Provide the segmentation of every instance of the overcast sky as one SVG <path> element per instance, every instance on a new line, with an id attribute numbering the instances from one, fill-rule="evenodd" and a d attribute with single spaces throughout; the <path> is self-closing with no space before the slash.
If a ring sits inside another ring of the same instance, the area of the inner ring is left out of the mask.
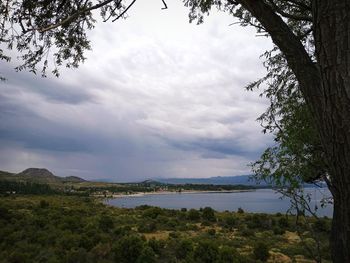
<path id="1" fill-rule="evenodd" d="M 61 176 L 74 175 L 89 179 L 106 179 L 116 181 L 132 181 L 160 177 L 205 177 L 250 174 L 248 163 L 257 159 L 264 148 L 270 144 L 271 138 L 262 134 L 260 126 L 255 120 L 266 108 L 267 102 L 256 93 L 245 91 L 244 86 L 265 74 L 259 55 L 271 47 L 270 39 L 255 36 L 255 29 L 242 28 L 238 25 L 230 25 L 236 20 L 226 14 L 213 12 L 202 25 L 188 24 L 188 11 L 180 1 L 168 0 L 168 10 L 161 10 L 162 0 L 138 0 L 129 13 L 129 18 L 112 23 L 98 23 L 91 33 L 92 51 L 86 53 L 87 61 L 77 69 L 71 70 L 61 69 L 61 76 L 57 78 L 50 76 L 44 79 L 26 72 L 14 73 L 13 65 L 0 62 L 0 72 L 8 78 L 7 82 L 0 83 L 0 170 L 18 172 L 29 167 L 44 167 Z"/>

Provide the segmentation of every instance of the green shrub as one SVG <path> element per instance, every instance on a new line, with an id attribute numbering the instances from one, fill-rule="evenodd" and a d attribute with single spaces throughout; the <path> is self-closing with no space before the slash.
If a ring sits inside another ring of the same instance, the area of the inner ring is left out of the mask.
<path id="1" fill-rule="evenodd" d="M 199 243 L 198 244 L 194 251 L 194 258 L 195 258 L 197 262 L 204 263 L 211 263 L 215 262 L 218 258 L 219 250 L 217 244 L 213 242 L 209 241 L 203 241 Z"/>
<path id="2" fill-rule="evenodd" d="M 156 262 L 156 258 L 155 253 L 151 247 L 147 246 L 145 246 L 141 252 L 141 253 L 137 260 L 137 263 L 152 263 Z"/>
<path id="3" fill-rule="evenodd" d="M 324 232 L 329 233 L 331 228 L 331 225 L 329 220 L 320 218 L 316 220 L 313 225 L 314 230 L 318 232 Z"/>
<path id="4" fill-rule="evenodd" d="M 150 223 L 145 223 L 141 224 L 138 228 L 138 231 L 142 233 L 148 233 L 155 232 L 157 230 L 157 226 L 155 222 L 148 222 Z"/>
<path id="5" fill-rule="evenodd" d="M 202 218 L 205 220 L 212 222 L 216 221 L 215 212 L 211 207 L 205 207 L 202 212 Z"/>
<path id="6" fill-rule="evenodd" d="M 140 256 L 142 252 L 144 247 L 144 243 L 142 239 L 138 236 L 132 235 L 134 236 L 126 236 L 119 240 L 113 250 L 115 254 L 115 259 L 117 262 L 124 263 L 133 263 L 137 262 L 137 261 Z"/>
<path id="7" fill-rule="evenodd" d="M 240 214 L 244 213 L 244 211 L 240 206 L 237 211 L 237 213 L 241 213 Z"/>
<path id="8" fill-rule="evenodd" d="M 49 207 L 49 203 L 48 202 L 44 200 L 40 200 L 39 207 L 41 208 L 45 208 Z"/>
<path id="9" fill-rule="evenodd" d="M 278 224 L 281 228 L 288 228 L 289 226 L 289 222 L 287 218 L 285 217 L 281 217 L 280 219 L 279 217 Z"/>
<path id="10" fill-rule="evenodd" d="M 153 238 L 148 241 L 148 246 L 151 247 L 156 254 L 161 254 L 161 250 L 163 249 L 165 245 L 163 240 L 157 240 L 154 238 Z"/>
<path id="11" fill-rule="evenodd" d="M 213 228 L 211 228 L 207 230 L 207 233 L 211 236 L 215 236 L 216 232 L 217 231 Z"/>
<path id="12" fill-rule="evenodd" d="M 162 209 L 158 207 L 151 207 L 145 210 L 143 215 L 145 216 L 143 217 L 148 217 L 154 219 L 155 219 L 160 215 L 163 213 Z"/>
<path id="13" fill-rule="evenodd" d="M 190 209 L 188 212 L 187 217 L 189 220 L 195 221 L 200 219 L 200 213 L 199 211 L 194 209 Z"/>
<path id="14" fill-rule="evenodd" d="M 177 243 L 177 245 L 175 249 L 175 254 L 178 259 L 185 259 L 188 255 L 189 253 L 193 252 L 193 245 L 192 241 L 185 239 Z"/>
<path id="15" fill-rule="evenodd" d="M 103 215 L 99 218 L 98 225 L 99 223 L 99 227 L 102 231 L 107 232 L 114 228 L 114 223 L 113 218 L 107 215 Z"/>
<path id="16" fill-rule="evenodd" d="M 220 249 L 219 254 L 219 258 L 218 262 L 223 263 L 234 263 L 238 262 L 240 256 L 239 255 L 236 249 L 226 246 L 224 246 Z"/>
<path id="17" fill-rule="evenodd" d="M 285 230 L 280 227 L 276 226 L 273 228 L 273 233 L 276 235 L 283 235 L 285 232 Z"/>
<path id="18" fill-rule="evenodd" d="M 235 225 L 236 225 L 237 221 L 235 217 L 233 216 L 227 216 L 229 217 L 225 218 L 225 223 L 226 227 L 228 227 L 231 231 L 232 229 Z"/>
<path id="19" fill-rule="evenodd" d="M 267 245 L 265 243 L 261 242 L 258 242 L 254 245 L 253 250 L 254 258 L 261 261 L 266 262 L 269 257 L 269 249 Z"/>
<path id="20" fill-rule="evenodd" d="M 240 228 L 240 232 L 242 236 L 247 237 L 251 237 L 255 235 L 255 231 L 249 228 L 245 227 L 244 226 L 241 230 Z"/>

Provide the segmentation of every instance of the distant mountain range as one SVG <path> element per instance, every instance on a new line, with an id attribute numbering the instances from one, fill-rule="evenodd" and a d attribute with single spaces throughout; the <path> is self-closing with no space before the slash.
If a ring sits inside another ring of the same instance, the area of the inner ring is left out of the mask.
<path id="1" fill-rule="evenodd" d="M 239 176 L 222 176 L 206 178 L 154 178 L 153 180 L 161 183 L 168 184 L 202 184 L 223 185 L 244 185 L 255 186 L 258 184 L 254 181 L 249 179 L 251 175 L 241 175 Z M 260 186 L 266 186 L 266 183 L 261 183 Z"/>
<path id="2" fill-rule="evenodd" d="M 81 178 L 75 176 L 61 177 L 57 176 L 48 170 L 44 168 L 29 168 L 19 173 L 12 173 L 4 171 L 0 171 L 0 180 L 7 180 L 25 182 L 43 183 L 53 185 L 61 185 L 65 183 L 72 183 L 89 182 Z M 154 184 L 201 184 L 224 185 L 239 185 L 256 186 L 257 184 L 253 181 L 249 179 L 250 175 L 242 175 L 238 176 L 233 176 L 202 178 L 156 178 L 142 182 L 143 183 L 147 182 L 147 183 L 151 182 Z M 96 182 L 101 182 L 111 183 L 106 180 L 96 180 Z M 262 184 L 259 186 L 266 186 L 266 184 Z"/>
<path id="3" fill-rule="evenodd" d="M 52 173 L 48 170 L 44 168 L 29 168 L 19 173 L 12 173 L 4 171 L 0 171 L 0 180 L 8 180 L 15 181 L 24 182 L 43 183 L 53 185 L 58 185 L 71 182 L 71 183 L 84 182 L 85 180 L 79 177 L 74 176 L 62 177 L 57 176 Z"/>

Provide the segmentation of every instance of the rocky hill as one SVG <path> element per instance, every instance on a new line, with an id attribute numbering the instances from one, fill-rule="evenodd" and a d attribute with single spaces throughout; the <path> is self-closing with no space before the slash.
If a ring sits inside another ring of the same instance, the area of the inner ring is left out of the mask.
<path id="1" fill-rule="evenodd" d="M 57 176 L 48 170 L 44 168 L 28 168 L 21 172 L 16 174 L 17 173 L 11 173 L 4 171 L 0 171 L 0 180 L 7 180 L 23 182 L 43 183 L 47 184 L 60 186 L 61 184 L 72 182 L 70 183 L 84 182 L 85 180 L 79 177 L 74 176 L 62 177 Z"/>

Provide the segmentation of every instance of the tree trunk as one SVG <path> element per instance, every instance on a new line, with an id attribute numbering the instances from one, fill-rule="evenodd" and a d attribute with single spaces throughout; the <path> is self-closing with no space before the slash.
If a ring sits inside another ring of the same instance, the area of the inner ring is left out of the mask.
<path id="1" fill-rule="evenodd" d="M 350 0 L 313 0 L 313 24 L 317 62 L 312 61 L 300 41 L 286 24 L 265 1 L 257 0 L 236 0 L 240 3 L 256 17 L 270 35 L 273 41 L 284 54 L 300 85 L 301 90 L 308 105 L 313 115 L 314 120 L 317 126 L 325 153 L 325 158 L 330 172 L 330 187 L 334 200 L 334 210 L 331 239 L 331 252 L 334 263 L 350 263 Z"/>
<path id="2" fill-rule="evenodd" d="M 323 95 L 323 115 L 319 116 L 319 127 L 322 143 L 326 153 L 326 157 L 330 171 L 331 181 L 331 185 L 330 189 L 334 198 L 334 210 L 332 226 L 331 241 L 332 257 L 334 262 L 350 262 L 350 10 L 350 0 L 316 0 L 314 3 L 314 25 L 316 52 L 320 72 Z"/>

